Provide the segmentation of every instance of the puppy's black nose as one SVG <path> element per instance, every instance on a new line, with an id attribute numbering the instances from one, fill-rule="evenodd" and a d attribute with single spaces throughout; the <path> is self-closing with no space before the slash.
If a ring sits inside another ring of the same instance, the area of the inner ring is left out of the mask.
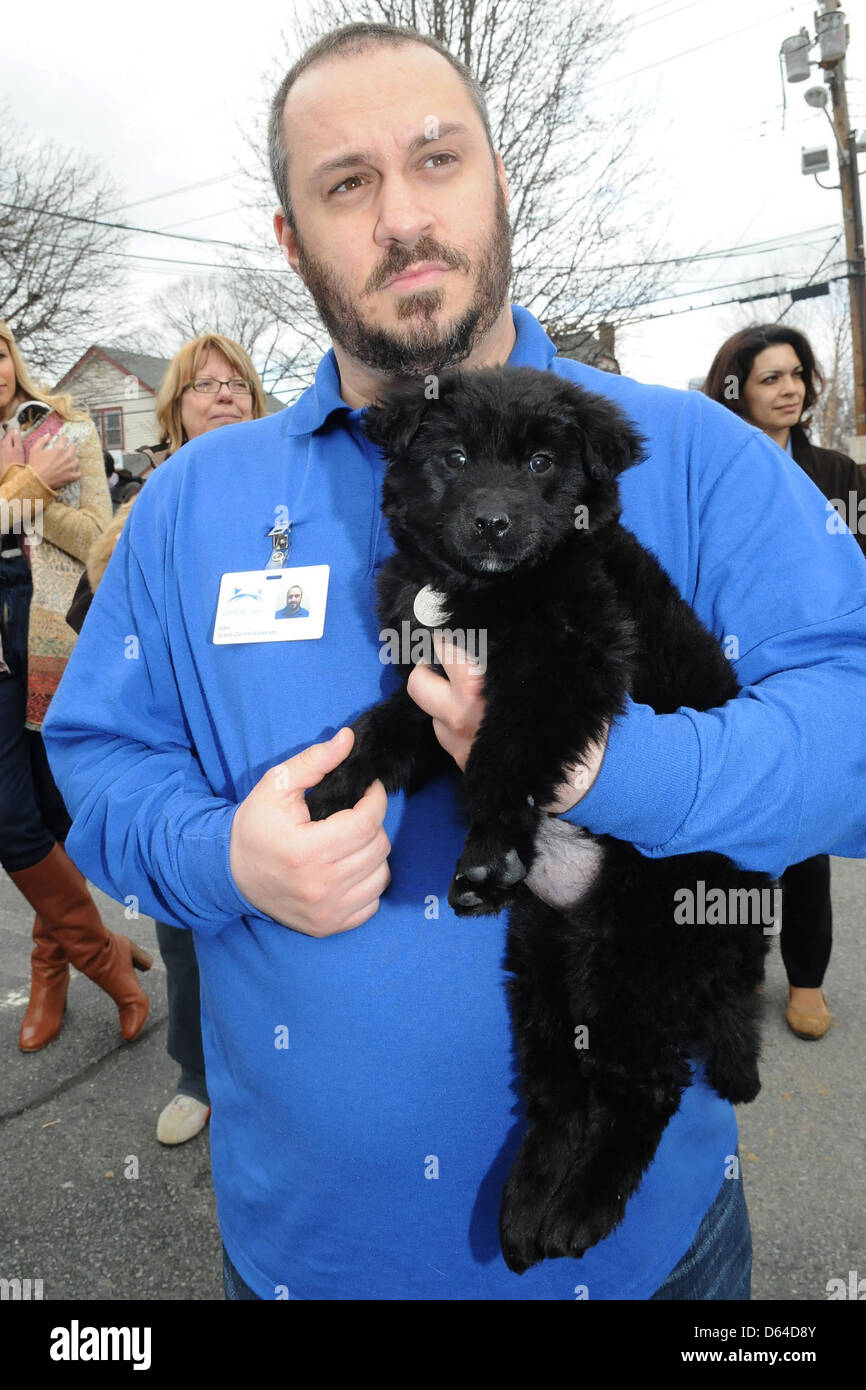
<path id="1" fill-rule="evenodd" d="M 510 525 L 510 517 L 504 513 L 492 516 L 476 516 L 474 524 L 479 533 L 490 540 L 497 539 L 505 534 Z"/>

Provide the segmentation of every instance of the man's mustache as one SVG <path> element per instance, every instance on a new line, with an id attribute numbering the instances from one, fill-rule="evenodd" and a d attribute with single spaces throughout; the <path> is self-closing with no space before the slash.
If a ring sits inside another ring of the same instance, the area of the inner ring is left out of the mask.
<path id="1" fill-rule="evenodd" d="M 449 247 L 430 238 L 423 238 L 411 248 L 398 245 L 392 247 L 381 264 L 373 271 L 366 284 L 364 294 L 370 294 L 381 288 L 393 277 L 404 273 L 415 265 L 430 261 L 440 261 L 449 267 L 461 270 L 467 273 L 471 270 L 471 261 L 465 253 L 455 248 Z"/>

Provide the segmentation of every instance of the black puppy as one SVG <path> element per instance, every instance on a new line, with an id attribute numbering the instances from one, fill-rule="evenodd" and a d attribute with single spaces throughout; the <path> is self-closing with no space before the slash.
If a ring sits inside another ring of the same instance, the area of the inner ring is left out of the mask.
<path id="1" fill-rule="evenodd" d="M 364 427 L 388 460 L 382 504 L 397 550 L 381 571 L 379 613 L 383 628 L 441 628 L 485 638 L 485 710 L 463 777 L 469 831 L 448 895 L 458 915 L 490 915 L 511 904 L 507 952 L 510 1002 L 528 1129 L 503 1193 L 500 1236 L 506 1263 L 518 1273 L 547 1256 L 578 1256 L 616 1227 L 691 1079 L 690 1059 L 703 1062 L 710 1085 L 731 1102 L 751 1101 L 759 1089 L 756 991 L 763 974 L 765 875 L 739 871 L 728 859 L 712 853 L 651 860 L 625 842 L 586 833 L 546 814 L 568 765 L 580 764 L 629 695 L 660 713 L 720 706 L 739 690 L 729 662 L 657 562 L 619 522 L 618 474 L 642 458 L 642 440 L 614 405 L 549 372 L 498 368 L 442 376 L 436 400 L 427 400 L 422 384 L 401 391 L 367 413 Z M 373 780 L 411 791 L 451 762 L 404 687 L 355 722 L 355 749 L 307 798 L 316 819 L 355 803 Z M 721 925 L 683 925 L 677 907 L 694 900 L 724 905 Z"/>

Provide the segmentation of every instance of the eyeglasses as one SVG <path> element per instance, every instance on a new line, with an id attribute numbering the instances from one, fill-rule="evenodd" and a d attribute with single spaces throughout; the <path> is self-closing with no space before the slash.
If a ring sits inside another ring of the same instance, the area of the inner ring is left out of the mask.
<path id="1" fill-rule="evenodd" d="M 227 385 L 232 395 L 251 395 L 252 391 L 248 382 L 240 378 L 236 378 L 223 381 L 210 377 L 202 377 L 188 383 L 184 390 L 191 389 L 202 394 L 217 394 L 222 385 Z"/>

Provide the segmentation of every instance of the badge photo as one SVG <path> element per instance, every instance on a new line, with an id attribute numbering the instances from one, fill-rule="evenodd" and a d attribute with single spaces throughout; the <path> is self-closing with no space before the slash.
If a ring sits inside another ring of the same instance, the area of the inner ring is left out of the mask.
<path id="1" fill-rule="evenodd" d="M 213 637 L 214 644 L 308 640 L 321 638 L 324 630 L 329 574 L 328 564 L 294 568 L 226 573 L 221 578 Z"/>

